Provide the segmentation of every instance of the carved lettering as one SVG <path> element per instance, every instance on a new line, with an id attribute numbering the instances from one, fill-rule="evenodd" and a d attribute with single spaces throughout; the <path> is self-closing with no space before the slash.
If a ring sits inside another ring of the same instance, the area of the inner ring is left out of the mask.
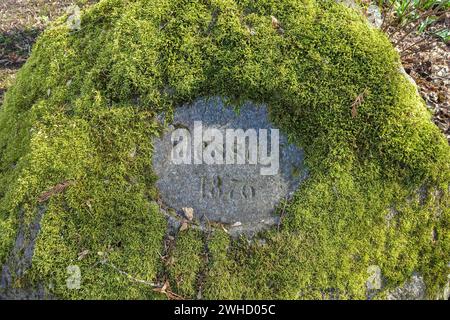
<path id="1" fill-rule="evenodd" d="M 202 199 L 215 199 L 224 201 L 229 200 L 250 200 L 256 198 L 256 189 L 250 182 L 233 178 L 229 179 L 225 179 L 219 175 L 216 175 L 212 177 L 207 177 L 203 176 L 200 180 L 200 194 Z"/>

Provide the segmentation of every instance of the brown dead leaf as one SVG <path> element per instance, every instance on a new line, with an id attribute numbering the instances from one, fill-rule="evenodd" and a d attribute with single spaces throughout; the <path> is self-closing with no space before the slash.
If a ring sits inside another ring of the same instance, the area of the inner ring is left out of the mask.
<path id="1" fill-rule="evenodd" d="M 277 29 L 281 26 L 277 18 L 273 16 L 271 16 L 272 22 L 272 26 L 276 29 Z"/>
<path id="2" fill-rule="evenodd" d="M 169 282 L 170 281 L 166 280 L 163 285 L 162 287 L 158 287 L 152 290 L 159 293 L 166 294 L 167 292 L 165 291 L 169 288 L 170 284 L 169 286 Z"/>
<path id="3" fill-rule="evenodd" d="M 221 226 L 224 232 L 228 234 L 229 233 L 227 229 L 222 225 Z"/>
<path id="4" fill-rule="evenodd" d="M 86 202 L 86 206 L 88 207 L 90 211 L 92 211 L 92 207 L 91 200 L 87 200 Z"/>
<path id="5" fill-rule="evenodd" d="M 367 89 L 365 89 L 362 93 L 358 95 L 354 102 L 353 101 L 351 112 L 352 118 L 356 118 L 358 115 L 358 108 L 364 101 L 364 99 L 367 94 Z"/>
<path id="6" fill-rule="evenodd" d="M 186 218 L 190 221 L 192 221 L 194 216 L 194 210 L 193 208 L 189 208 L 185 207 L 187 208 L 182 208 L 184 214 Z"/>
<path id="7" fill-rule="evenodd" d="M 169 300 L 185 300 L 185 298 L 169 290 L 166 292 L 166 296 L 167 296 Z"/>
<path id="8" fill-rule="evenodd" d="M 281 24 L 278 19 L 274 16 L 271 16 L 272 22 L 272 27 L 276 30 L 281 34 L 285 33 L 284 32 L 284 30 L 281 25 Z"/>
<path id="9" fill-rule="evenodd" d="M 168 280 L 166 280 L 163 285 L 162 287 L 154 288 L 153 291 L 156 292 L 163 294 L 165 294 L 168 299 L 171 300 L 183 300 L 185 299 L 181 296 L 176 294 L 170 290 L 170 285 Z"/>
<path id="10" fill-rule="evenodd" d="M 27 60 L 26 57 L 23 57 L 14 52 L 13 52 L 8 55 L 8 57 L 9 61 L 13 64 L 19 64 L 23 63 Z"/>
<path id="11" fill-rule="evenodd" d="M 175 258 L 172 256 L 168 257 L 167 257 L 164 263 L 165 263 L 166 266 L 170 266 L 175 264 Z"/>
<path id="12" fill-rule="evenodd" d="M 50 190 L 43 193 L 42 193 L 38 199 L 38 203 L 42 203 L 50 199 L 53 195 L 61 193 L 65 191 L 69 186 L 73 185 L 73 181 L 67 180 L 51 188 Z"/>
<path id="13" fill-rule="evenodd" d="M 89 250 L 84 250 L 78 254 L 78 260 L 80 261 L 86 257 L 90 252 Z"/>

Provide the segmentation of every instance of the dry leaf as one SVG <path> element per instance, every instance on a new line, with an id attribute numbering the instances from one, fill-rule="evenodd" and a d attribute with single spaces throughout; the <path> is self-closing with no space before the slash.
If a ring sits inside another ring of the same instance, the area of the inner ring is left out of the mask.
<path id="1" fill-rule="evenodd" d="M 273 16 L 271 16 L 272 22 L 272 26 L 276 29 L 280 28 L 281 26 L 281 25 L 277 18 Z"/>
<path id="2" fill-rule="evenodd" d="M 183 222 L 179 230 L 179 232 L 180 232 L 184 231 L 188 229 L 188 225 L 187 221 L 183 221 Z"/>
<path id="3" fill-rule="evenodd" d="M 153 291 L 161 293 L 166 294 L 166 291 L 169 287 L 169 282 L 166 280 L 163 285 L 164 286 L 153 289 Z"/>
<path id="4" fill-rule="evenodd" d="M 176 294 L 169 290 L 166 292 L 166 296 L 167 296 L 169 300 L 186 300 L 181 296 Z"/>
<path id="5" fill-rule="evenodd" d="M 84 250 L 78 254 L 78 260 L 80 261 L 86 257 L 88 255 L 90 251 L 88 250 Z"/>
<path id="6" fill-rule="evenodd" d="M 194 209 L 192 208 L 182 208 L 183 211 L 186 218 L 190 221 L 192 221 L 194 216 Z"/>
<path id="7" fill-rule="evenodd" d="M 175 258 L 172 256 L 171 256 L 167 258 L 165 262 L 166 267 L 167 266 L 170 266 L 175 264 Z"/>
<path id="8" fill-rule="evenodd" d="M 354 104 L 353 103 L 352 108 L 351 112 L 352 118 L 356 118 L 358 114 L 357 108 L 356 104 Z"/>
<path id="9" fill-rule="evenodd" d="M 356 118 L 358 115 L 358 107 L 364 102 L 364 98 L 367 93 L 367 89 L 365 89 L 362 93 L 358 95 L 354 102 L 353 101 L 351 112 L 352 118 Z"/>
<path id="10" fill-rule="evenodd" d="M 228 234 L 229 233 L 227 229 L 222 225 L 221 226 L 224 232 Z"/>
<path id="11" fill-rule="evenodd" d="M 169 300 L 183 300 L 185 299 L 181 296 L 174 293 L 170 290 L 170 285 L 168 280 L 166 280 L 163 285 L 162 287 L 159 287 L 152 290 L 159 293 L 165 294 Z"/>
<path id="12" fill-rule="evenodd" d="M 271 16 L 272 22 L 272 24 L 273 28 L 277 30 L 280 34 L 283 34 L 284 33 L 284 29 L 281 26 L 281 24 L 277 18 L 273 16 Z"/>
<path id="13" fill-rule="evenodd" d="M 38 197 L 38 202 L 41 203 L 46 201 L 50 199 L 53 195 L 61 193 L 65 191 L 69 186 L 73 184 L 73 181 L 71 181 L 67 180 L 53 187 L 48 191 L 41 194 L 39 198 Z"/>

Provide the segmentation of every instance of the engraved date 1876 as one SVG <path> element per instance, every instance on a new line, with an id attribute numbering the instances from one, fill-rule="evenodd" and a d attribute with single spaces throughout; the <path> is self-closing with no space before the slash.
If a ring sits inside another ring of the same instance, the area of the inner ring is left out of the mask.
<path id="1" fill-rule="evenodd" d="M 250 200 L 256 197 L 256 190 L 254 186 L 250 182 L 242 180 L 235 178 L 224 178 L 218 175 L 210 177 L 203 176 L 200 181 L 200 194 L 202 199 L 232 200 Z"/>

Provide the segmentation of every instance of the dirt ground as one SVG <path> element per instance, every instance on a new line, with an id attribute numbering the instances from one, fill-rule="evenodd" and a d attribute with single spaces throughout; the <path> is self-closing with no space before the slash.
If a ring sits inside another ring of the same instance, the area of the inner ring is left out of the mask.
<path id="1" fill-rule="evenodd" d="M 416 43 L 420 43 L 421 47 L 427 48 L 431 46 L 431 50 L 419 50 L 416 52 L 406 52 L 407 55 L 402 57 L 403 64 L 407 73 L 413 77 L 419 88 L 421 94 L 430 109 L 434 113 L 433 121 L 444 133 L 450 143 L 450 43 L 445 43 L 435 37 L 428 35 L 412 35 L 404 39 L 401 48 L 407 48 Z M 438 29 L 450 26 L 450 12 L 447 12 L 444 17 L 433 26 L 433 29 Z M 396 37 L 403 37 L 402 31 Z"/>
<path id="2" fill-rule="evenodd" d="M 1 0 L 0 5 L 0 105 L 5 91 L 13 82 L 16 72 L 25 62 L 29 55 L 36 38 L 52 20 L 63 14 L 69 6 L 77 4 L 81 9 L 99 0 Z M 403 63 L 406 71 L 415 79 L 421 93 L 434 115 L 433 120 L 444 133 L 450 143 L 450 45 L 440 42 L 432 47 L 430 51 L 409 55 L 403 58 Z M 410 42 L 417 41 L 418 35 L 405 39 L 405 47 Z M 450 26 L 450 13 L 442 23 Z M 430 37 L 424 43 L 430 43 L 436 40 Z"/>
<path id="3" fill-rule="evenodd" d="M 12 82 L 17 71 L 25 62 L 29 55 L 33 44 L 38 36 L 52 20 L 60 16 L 66 12 L 67 8 L 75 4 L 82 8 L 98 0 L 80 0 L 76 1 L 70 0 L 0 0 L 0 104 L 5 91 Z"/>

